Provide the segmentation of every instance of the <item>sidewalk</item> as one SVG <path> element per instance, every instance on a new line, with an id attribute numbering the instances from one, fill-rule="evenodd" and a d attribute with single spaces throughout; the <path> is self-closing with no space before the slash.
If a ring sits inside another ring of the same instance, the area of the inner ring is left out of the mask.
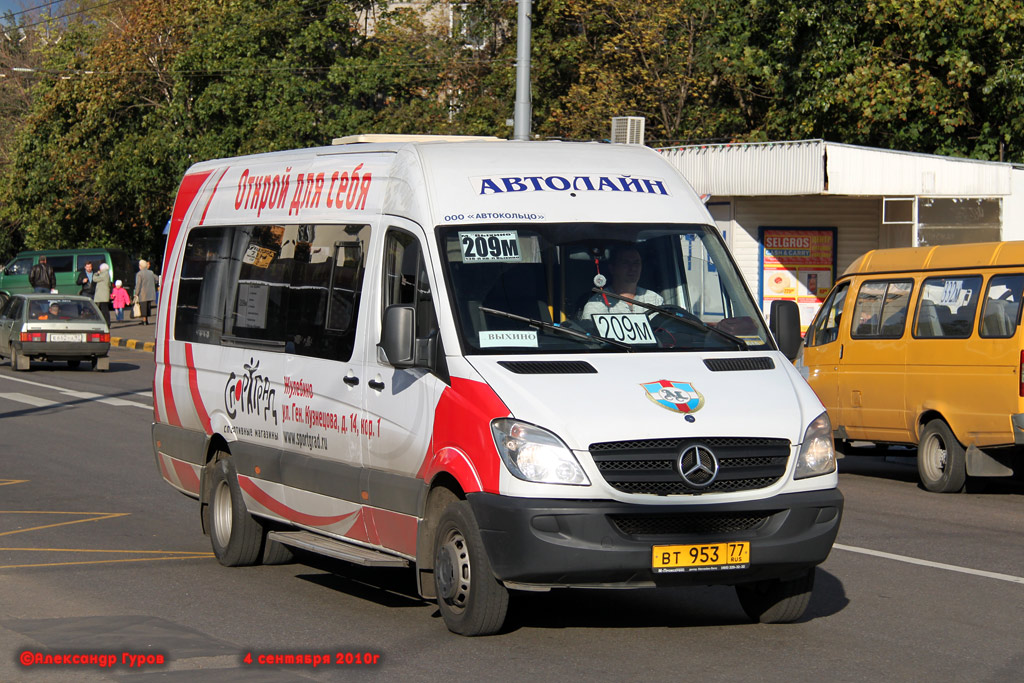
<path id="1" fill-rule="evenodd" d="M 135 350 L 153 353 L 155 349 L 156 312 L 149 319 L 150 325 L 143 325 L 141 319 L 127 319 L 123 322 L 119 322 L 112 318 L 110 328 L 111 339 L 110 340 L 111 346 L 125 347 Z"/>

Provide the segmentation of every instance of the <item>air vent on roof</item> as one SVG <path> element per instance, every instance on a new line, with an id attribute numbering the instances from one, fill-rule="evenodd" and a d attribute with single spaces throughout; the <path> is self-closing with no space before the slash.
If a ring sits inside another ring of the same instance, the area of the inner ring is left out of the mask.
<path id="1" fill-rule="evenodd" d="M 628 116 L 626 117 L 613 117 L 611 120 L 611 132 L 610 139 L 612 143 L 631 144 L 642 145 L 644 142 L 644 135 L 645 117 Z"/>
<path id="2" fill-rule="evenodd" d="M 775 365 L 773 359 L 769 357 L 737 357 L 735 358 L 721 358 L 705 359 L 704 364 L 713 372 L 733 371 L 767 370 L 774 369 Z"/>
<path id="3" fill-rule="evenodd" d="M 516 374 L 593 374 L 598 372 L 592 365 L 584 361 L 498 361 L 499 365 Z"/>

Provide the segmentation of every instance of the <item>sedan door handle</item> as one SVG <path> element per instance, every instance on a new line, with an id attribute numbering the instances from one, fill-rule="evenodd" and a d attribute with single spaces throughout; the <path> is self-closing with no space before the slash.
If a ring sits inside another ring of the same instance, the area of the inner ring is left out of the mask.
<path id="1" fill-rule="evenodd" d="M 382 391 L 385 387 L 385 383 L 375 380 L 371 380 L 368 382 L 368 386 L 373 389 L 378 391 Z"/>
<path id="2" fill-rule="evenodd" d="M 359 383 L 359 378 L 355 376 L 345 376 L 343 379 L 344 383 L 350 386 L 357 386 Z"/>

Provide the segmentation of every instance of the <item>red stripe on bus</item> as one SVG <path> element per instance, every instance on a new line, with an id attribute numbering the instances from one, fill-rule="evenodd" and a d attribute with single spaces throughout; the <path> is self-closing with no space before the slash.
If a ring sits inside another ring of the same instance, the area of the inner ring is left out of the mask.
<path id="1" fill-rule="evenodd" d="M 171 460 L 175 473 L 181 483 L 181 487 L 191 493 L 199 494 L 200 482 L 191 465 L 173 458 Z"/>
<path id="2" fill-rule="evenodd" d="M 285 519 L 310 526 L 329 526 L 354 515 L 357 511 L 335 516 L 319 516 L 302 513 L 278 501 L 257 486 L 253 480 L 244 476 L 238 476 L 239 487 L 264 507 Z"/>
<path id="3" fill-rule="evenodd" d="M 174 283 L 173 275 L 177 272 L 176 265 L 168 262 L 173 251 L 186 214 L 204 184 L 213 171 L 184 176 L 175 200 L 164 256 L 163 272 L 166 283 L 161 294 L 161 303 L 159 314 L 163 319 L 164 370 L 162 386 L 163 406 L 166 412 L 168 423 L 177 426 L 182 426 L 175 404 L 171 382 L 171 371 L 169 347 L 170 333 L 170 302 L 173 301 Z M 154 393 L 155 400 L 160 394 Z"/>
<path id="4" fill-rule="evenodd" d="M 226 174 L 230 167 L 226 167 L 218 178 L 215 184 L 201 216 L 200 220 L 198 224 L 202 225 L 205 221 L 209 208 L 215 195 L 221 181 Z"/>
<path id="5" fill-rule="evenodd" d="M 188 371 L 189 386 L 192 400 L 205 433 L 208 435 L 212 434 L 211 421 L 208 413 L 202 400 L 198 384 L 197 371 L 194 362 L 192 344 L 185 343 L 186 363 Z"/>
<path id="6" fill-rule="evenodd" d="M 369 512 L 381 546 L 409 555 L 415 556 L 418 522 L 416 517 L 378 508 L 368 508 Z"/>
<path id="7" fill-rule="evenodd" d="M 157 459 L 163 478 L 171 484 L 175 484 L 172 478 L 170 473 L 167 468 L 167 464 L 168 456 L 159 453 Z"/>

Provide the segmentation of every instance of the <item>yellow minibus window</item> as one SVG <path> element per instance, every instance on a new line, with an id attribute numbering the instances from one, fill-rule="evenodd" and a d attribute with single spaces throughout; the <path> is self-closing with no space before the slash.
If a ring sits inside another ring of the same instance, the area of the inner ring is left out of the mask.
<path id="1" fill-rule="evenodd" d="M 1008 338 L 1015 335 L 1020 319 L 1020 309 L 1024 284 L 1024 275 L 1019 274 L 993 276 L 989 281 L 980 317 L 979 330 L 980 336 L 986 338 Z"/>
<path id="2" fill-rule="evenodd" d="M 817 346 L 833 342 L 838 338 L 839 324 L 841 323 L 844 304 L 850 282 L 842 282 L 837 285 L 819 311 L 812 324 L 812 328 L 805 334 L 805 346 Z"/>
<path id="3" fill-rule="evenodd" d="M 981 289 L 982 276 L 950 276 L 929 278 L 923 281 L 917 308 L 913 335 L 917 338 L 968 338 L 972 334 L 974 317 Z"/>
<path id="4" fill-rule="evenodd" d="M 882 280 L 864 283 L 859 290 L 855 304 L 851 332 L 851 338 L 898 338 L 902 336 L 913 285 L 911 280 L 890 281 Z"/>

